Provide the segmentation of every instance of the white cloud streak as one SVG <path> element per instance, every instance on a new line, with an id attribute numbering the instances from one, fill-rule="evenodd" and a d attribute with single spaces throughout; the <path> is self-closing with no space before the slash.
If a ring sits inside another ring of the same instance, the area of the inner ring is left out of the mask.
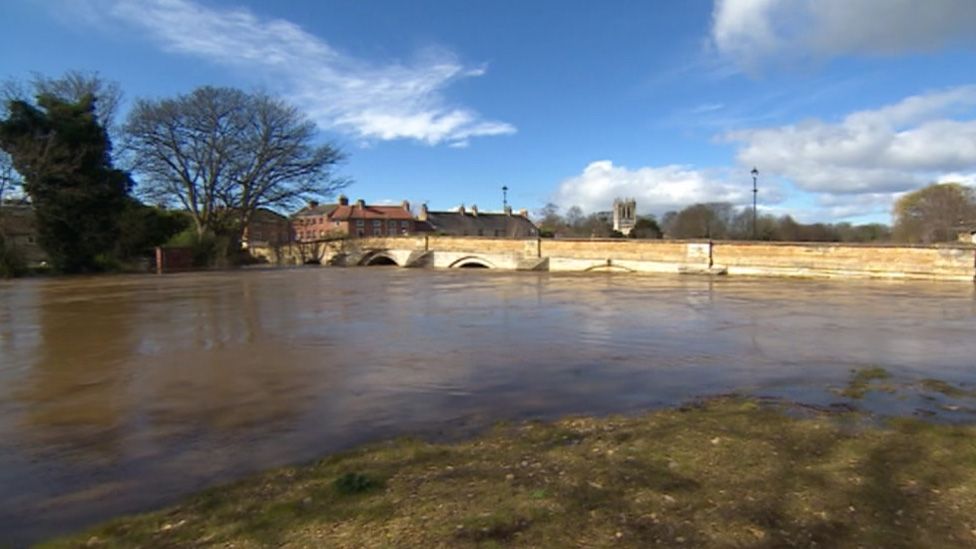
<path id="1" fill-rule="evenodd" d="M 976 2 L 967 0 L 716 0 L 713 12 L 711 39 L 717 51 L 742 67 L 752 71 L 769 62 L 788 62 L 808 58 L 825 58 L 844 55 L 879 55 L 933 50 L 949 45 L 976 45 Z"/>
<path id="2" fill-rule="evenodd" d="M 487 120 L 471 109 L 450 104 L 442 92 L 459 79 L 481 76 L 486 72 L 483 67 L 466 67 L 450 52 L 433 49 L 423 52 L 410 63 L 373 64 L 340 52 L 294 23 L 286 20 L 262 18 L 248 10 L 211 8 L 188 0 L 91 0 L 86 11 L 89 18 L 119 22 L 143 31 L 167 51 L 199 58 L 220 65 L 259 72 L 284 95 L 303 109 L 322 126 L 345 133 L 363 141 L 410 139 L 433 145 L 443 143 L 464 146 L 470 138 L 511 134 L 517 129 L 506 122 Z"/>

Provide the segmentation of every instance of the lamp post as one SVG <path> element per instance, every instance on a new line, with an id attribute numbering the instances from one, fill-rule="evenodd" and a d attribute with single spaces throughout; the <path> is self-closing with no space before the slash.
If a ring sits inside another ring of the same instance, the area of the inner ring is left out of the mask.
<path id="1" fill-rule="evenodd" d="M 507 185 L 502 187 L 503 195 L 503 209 L 507 209 L 508 204 L 507 201 L 507 193 L 508 189 Z"/>
<path id="2" fill-rule="evenodd" d="M 757 185 L 757 180 L 759 173 L 758 169 L 754 167 L 751 172 L 753 180 L 753 205 L 752 228 L 752 236 L 753 240 L 757 240 L 757 192 L 758 194 Z"/>

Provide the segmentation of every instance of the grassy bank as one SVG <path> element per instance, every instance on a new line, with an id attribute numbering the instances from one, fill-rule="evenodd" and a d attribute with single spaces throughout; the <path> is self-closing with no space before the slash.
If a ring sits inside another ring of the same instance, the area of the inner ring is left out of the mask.
<path id="1" fill-rule="evenodd" d="M 724 397 L 698 405 L 630 418 L 568 419 L 549 424 L 537 423 L 501 426 L 474 440 L 456 444 L 431 444 L 407 439 L 368 447 L 306 466 L 281 469 L 239 483 L 207 491 L 179 505 L 154 513 L 125 518 L 48 546 L 166 547 L 211 545 L 240 547 L 287 546 L 367 547 L 629 546 L 750 547 L 812 546 L 831 547 L 976 547 L 976 427 L 933 424 L 913 419 L 898 419 L 881 426 L 854 413 L 836 414 L 783 404 Z"/>

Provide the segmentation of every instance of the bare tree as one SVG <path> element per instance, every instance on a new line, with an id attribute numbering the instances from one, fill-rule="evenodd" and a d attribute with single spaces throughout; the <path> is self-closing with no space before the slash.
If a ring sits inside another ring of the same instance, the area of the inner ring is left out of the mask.
<path id="1" fill-rule="evenodd" d="M 129 149 L 135 157 L 134 171 L 142 176 L 141 191 L 147 196 L 163 203 L 179 203 L 190 213 L 201 236 L 209 232 L 231 236 L 237 241 L 257 208 L 288 209 L 310 198 L 332 195 L 349 182 L 334 176 L 333 169 L 344 156 L 335 146 L 314 144 L 317 132 L 314 123 L 296 108 L 262 93 L 251 94 L 231 88 L 202 87 L 172 99 L 137 101 L 125 126 Z"/>
<path id="2" fill-rule="evenodd" d="M 124 97 L 120 85 L 116 82 L 103 79 L 97 72 L 68 71 L 60 77 L 56 78 L 47 77 L 39 73 L 34 73 L 31 78 L 30 85 L 36 95 L 52 95 L 64 100 L 75 102 L 88 95 L 95 98 L 95 113 L 99 123 L 111 133 Z"/>

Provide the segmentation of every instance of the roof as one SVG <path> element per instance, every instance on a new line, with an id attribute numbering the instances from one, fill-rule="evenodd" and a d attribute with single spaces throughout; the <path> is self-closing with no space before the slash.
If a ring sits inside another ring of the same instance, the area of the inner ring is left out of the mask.
<path id="1" fill-rule="evenodd" d="M 413 220 L 413 214 L 402 206 L 388 206 L 368 205 L 362 206 L 354 205 L 339 205 L 329 214 L 329 218 L 333 220 L 368 219 Z"/>
<path id="2" fill-rule="evenodd" d="M 253 211 L 252 220 L 271 221 L 286 221 L 287 219 L 285 216 L 268 208 L 260 207 Z"/>
<path id="3" fill-rule="evenodd" d="M 529 219 L 521 215 L 512 215 L 501 213 L 481 213 L 450 211 L 428 211 L 427 216 L 427 222 L 432 231 L 456 235 L 474 235 L 515 237 L 535 234 L 536 227 Z"/>
<path id="4" fill-rule="evenodd" d="M 317 204 L 315 205 L 308 205 L 294 214 L 294 217 L 305 216 L 313 216 L 330 215 L 340 205 L 336 204 Z"/>

